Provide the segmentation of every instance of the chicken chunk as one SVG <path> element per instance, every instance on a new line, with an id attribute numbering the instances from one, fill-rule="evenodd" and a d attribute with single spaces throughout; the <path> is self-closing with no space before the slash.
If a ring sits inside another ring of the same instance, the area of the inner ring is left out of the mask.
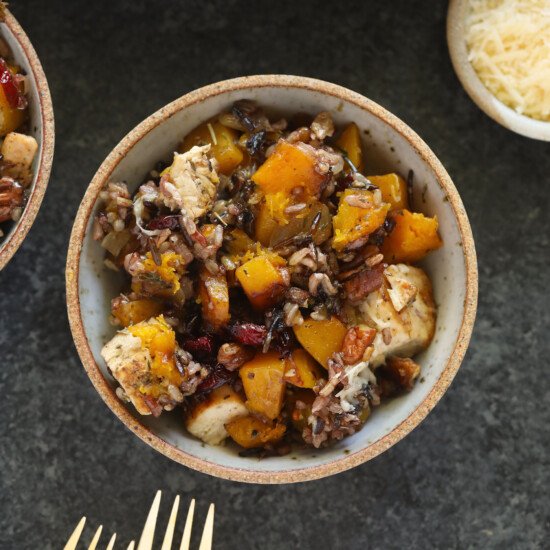
<path id="1" fill-rule="evenodd" d="M 234 420 L 249 414 L 243 399 L 229 385 L 224 385 L 211 392 L 205 400 L 198 403 L 189 411 L 186 420 L 186 428 L 193 435 L 208 444 L 213 445 L 220 445 L 229 435 L 225 427 L 229 423 Z"/>
<path id="2" fill-rule="evenodd" d="M 216 170 L 216 161 L 208 156 L 211 144 L 203 146 L 195 146 L 185 153 L 181 154 L 175 153 L 173 163 L 168 169 L 167 178 L 161 181 L 160 188 L 166 205 L 173 210 L 182 209 L 194 220 L 205 214 L 212 205 L 215 197 L 219 180 Z"/>
<path id="3" fill-rule="evenodd" d="M 377 329 L 378 333 L 373 343 L 374 349 L 370 364 L 375 367 L 383 363 L 388 356 L 405 356 L 410 357 L 427 347 L 432 340 L 435 329 L 436 313 L 430 280 L 421 268 L 399 264 L 385 276 L 382 286 L 376 291 L 371 293 L 357 306 L 356 315 L 363 323 Z M 389 284 L 393 281 L 393 287 Z"/>
<path id="4" fill-rule="evenodd" d="M 0 148 L 0 152 L 5 162 L 10 166 L 7 172 L 11 177 L 22 181 L 25 185 L 30 183 L 30 172 L 31 166 L 38 149 L 38 143 L 34 137 L 15 132 L 11 132 L 6 135 Z"/>
<path id="5" fill-rule="evenodd" d="M 101 353 L 114 377 L 120 385 L 125 395 L 133 404 L 140 414 L 159 416 L 163 410 L 171 410 L 184 399 L 180 387 L 183 379 L 175 365 L 174 355 L 177 346 L 173 332 L 161 316 L 131 326 L 117 333 L 113 339 L 104 346 Z"/>
<path id="6" fill-rule="evenodd" d="M 121 331 L 109 342 L 103 348 L 101 353 L 112 374 L 124 391 L 139 413 L 143 415 L 148 415 L 152 413 L 146 402 L 145 397 L 139 390 L 140 386 L 146 383 L 149 377 L 148 371 L 151 360 L 150 352 L 146 349 L 142 349 L 141 340 L 126 331 Z"/>

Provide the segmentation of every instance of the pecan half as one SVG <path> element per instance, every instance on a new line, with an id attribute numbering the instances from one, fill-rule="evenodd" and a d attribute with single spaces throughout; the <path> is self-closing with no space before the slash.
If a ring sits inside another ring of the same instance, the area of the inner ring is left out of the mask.
<path id="1" fill-rule="evenodd" d="M 384 264 L 379 264 L 370 269 L 366 269 L 349 279 L 343 283 L 349 301 L 353 303 L 359 302 L 370 293 L 381 287 L 383 282 L 383 278 Z"/>
<path id="2" fill-rule="evenodd" d="M 239 368 L 254 356 L 254 351 L 246 347 L 236 343 L 225 343 L 219 348 L 217 356 L 217 361 L 224 366 L 228 371 L 233 371 Z"/>
<path id="3" fill-rule="evenodd" d="M 373 341 L 376 335 L 376 330 L 369 327 L 361 327 L 355 326 L 348 330 L 344 338 L 342 349 L 342 357 L 345 364 L 350 365 L 355 364 L 362 360 L 364 353 L 367 348 Z"/>

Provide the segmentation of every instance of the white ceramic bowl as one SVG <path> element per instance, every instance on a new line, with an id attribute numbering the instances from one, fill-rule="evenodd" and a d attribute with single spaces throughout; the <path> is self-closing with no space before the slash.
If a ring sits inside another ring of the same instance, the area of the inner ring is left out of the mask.
<path id="1" fill-rule="evenodd" d="M 54 142 L 54 122 L 53 111 L 48 84 L 39 60 L 28 38 L 16 20 L 10 13 L 6 12 L 5 21 L 0 24 L 0 36 L 6 41 L 10 48 L 16 64 L 23 68 L 27 74 L 29 89 L 27 96 L 29 103 L 29 119 L 30 134 L 37 140 L 39 147 L 32 166 L 33 180 L 29 188 L 28 199 L 20 219 L 10 229 L 4 237 L 0 237 L 0 270 L 5 266 L 22 243 L 37 215 L 48 183 L 53 158 Z"/>
<path id="2" fill-rule="evenodd" d="M 489 116 L 503 126 L 521 135 L 535 139 L 546 141 L 550 141 L 550 123 L 535 119 L 519 114 L 496 98 L 485 86 L 479 78 L 475 70 L 468 59 L 468 51 L 465 38 L 466 32 L 466 20 L 468 13 L 469 0 L 450 0 L 447 18 L 447 39 L 451 60 L 456 73 L 464 88 L 474 102 Z"/>
<path id="3" fill-rule="evenodd" d="M 270 483 L 301 481 L 326 476 L 350 468 L 375 456 L 395 443 L 413 429 L 435 405 L 448 387 L 460 364 L 468 344 L 475 316 L 477 293 L 477 266 L 471 231 L 460 197 L 444 168 L 423 141 L 400 120 L 363 96 L 333 84 L 307 78 L 275 75 L 239 78 L 211 85 L 188 94 L 168 105 L 148 118 L 128 134 L 105 160 L 89 186 L 76 217 L 70 241 L 66 272 L 68 311 L 75 342 L 84 365 L 94 385 L 108 405 L 129 428 L 147 443 L 176 461 L 209 474 L 242 481 Z M 103 250 L 91 237 L 92 219 L 97 207 L 98 194 L 106 182 L 125 180 L 134 191 L 158 160 L 169 158 L 184 135 L 201 122 L 230 107 L 235 100 L 249 98 L 272 110 L 288 114 L 329 110 L 338 125 L 354 120 L 363 132 L 369 174 L 414 170 L 416 183 L 414 200 L 417 209 L 439 218 L 444 247 L 429 256 L 424 265 L 432 278 L 438 310 L 437 328 L 432 345 L 417 358 L 422 366 L 422 379 L 409 394 L 389 401 L 377 409 L 360 432 L 325 450 L 312 449 L 263 460 L 239 457 L 232 446 L 215 447 L 206 445 L 187 434 L 178 413 L 164 414 L 158 419 L 138 416 L 132 407 L 127 407 L 114 395 L 115 386 L 100 355 L 103 345 L 116 331 L 109 323 L 110 299 L 120 291 L 121 279 L 103 266 Z"/>

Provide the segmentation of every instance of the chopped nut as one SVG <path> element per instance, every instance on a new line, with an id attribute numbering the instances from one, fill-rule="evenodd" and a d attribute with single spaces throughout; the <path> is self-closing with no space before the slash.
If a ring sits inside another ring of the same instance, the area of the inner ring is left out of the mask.
<path id="1" fill-rule="evenodd" d="M 236 343 L 224 343 L 219 349 L 217 356 L 217 361 L 230 371 L 236 370 L 253 357 L 254 353 L 251 349 Z"/>
<path id="2" fill-rule="evenodd" d="M 342 349 L 342 357 L 345 364 L 350 365 L 356 364 L 363 359 L 363 356 L 368 346 L 373 342 L 377 332 L 376 330 L 369 327 L 363 327 L 355 326 L 348 330 L 344 338 Z"/>

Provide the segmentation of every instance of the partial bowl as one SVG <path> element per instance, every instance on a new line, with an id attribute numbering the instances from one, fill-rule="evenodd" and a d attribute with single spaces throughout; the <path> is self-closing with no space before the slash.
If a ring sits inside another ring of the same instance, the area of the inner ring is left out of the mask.
<path id="1" fill-rule="evenodd" d="M 463 87 L 473 101 L 490 117 L 504 127 L 526 137 L 544 141 L 550 141 L 550 122 L 538 120 L 519 114 L 496 98 L 482 83 L 468 58 L 468 51 L 466 41 L 466 22 L 469 0 L 451 0 L 448 7 L 447 24 L 447 39 L 450 56 L 454 69 Z"/>
<path id="2" fill-rule="evenodd" d="M 48 184 L 54 152 L 54 118 L 51 98 L 47 80 L 37 55 L 29 39 L 17 21 L 10 12 L 6 10 L 5 19 L 0 24 L 0 35 L 7 43 L 12 51 L 15 63 L 24 69 L 28 78 L 28 92 L 27 96 L 29 101 L 30 133 L 38 142 L 38 150 L 32 166 L 33 179 L 29 189 L 28 199 L 20 218 L 0 240 L 0 271 L 5 266 L 19 248 L 30 229 L 37 215 Z"/>
<path id="3" fill-rule="evenodd" d="M 471 229 L 459 194 L 441 163 L 420 137 L 398 118 L 363 96 L 337 85 L 309 78 L 281 75 L 263 75 L 238 78 L 213 84 L 192 92 L 163 107 L 132 130 L 112 151 L 94 176 L 77 213 L 69 245 L 66 273 L 68 315 L 74 340 L 84 366 L 93 384 L 108 406 L 131 431 L 158 451 L 179 463 L 214 476 L 253 483 L 280 483 L 304 481 L 336 474 L 373 458 L 400 440 L 422 421 L 443 395 L 457 372 L 469 342 L 475 316 L 477 300 L 477 264 Z M 250 457 L 240 457 L 231 446 L 209 447 L 186 433 L 180 414 L 169 413 L 157 418 L 141 417 L 117 398 L 114 383 L 100 354 L 101 347 L 113 336 L 115 329 L 109 323 L 110 299 L 121 290 L 119 275 L 103 267 L 103 250 L 92 238 L 93 217 L 98 208 L 98 195 L 108 181 L 126 181 L 131 191 L 136 189 L 159 160 L 168 160 L 182 138 L 197 125 L 231 106 L 235 101 L 244 98 L 254 100 L 271 112 L 280 114 L 330 112 L 338 126 L 354 120 L 362 130 L 369 173 L 406 172 L 412 168 L 417 183 L 414 193 L 415 208 L 438 217 L 445 246 L 430 255 L 423 265 L 431 277 L 438 309 L 436 333 L 431 346 L 417 358 L 423 368 L 422 379 L 410 393 L 377 408 L 361 431 L 328 449 L 295 451 L 288 455 L 260 460 Z"/>

